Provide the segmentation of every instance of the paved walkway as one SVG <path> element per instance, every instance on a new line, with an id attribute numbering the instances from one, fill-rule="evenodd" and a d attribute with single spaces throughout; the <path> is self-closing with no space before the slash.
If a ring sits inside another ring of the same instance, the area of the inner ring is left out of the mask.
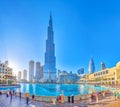
<path id="1" fill-rule="evenodd" d="M 114 102 L 114 100 L 115 102 L 114 97 L 110 97 L 110 96 L 104 98 L 100 100 L 99 101 L 98 103 L 94 102 L 96 101 L 90 102 L 87 100 L 83 100 L 73 103 L 75 104 L 69 103 L 60 103 L 55 105 L 51 103 L 41 102 L 33 101 L 35 102 L 29 101 L 29 105 L 26 105 L 26 101 L 23 97 L 20 101 L 20 98 L 18 97 L 13 96 L 12 102 L 11 100 L 10 102 L 10 97 L 6 97 L 6 95 L 0 95 L 0 107 L 32 107 L 32 105 L 35 105 L 35 107 L 105 107 L 105 105 L 111 103 L 109 102 Z"/>

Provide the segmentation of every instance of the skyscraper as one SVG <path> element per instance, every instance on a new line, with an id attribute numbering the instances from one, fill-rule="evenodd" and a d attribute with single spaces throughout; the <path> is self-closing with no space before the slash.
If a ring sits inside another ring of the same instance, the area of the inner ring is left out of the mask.
<path id="1" fill-rule="evenodd" d="M 21 71 L 19 71 L 18 74 L 18 82 L 21 82 Z"/>
<path id="2" fill-rule="evenodd" d="M 103 62 L 101 62 L 101 70 L 107 69 L 106 68 L 105 63 Z"/>
<path id="3" fill-rule="evenodd" d="M 94 62 L 92 58 L 90 58 L 88 70 L 89 75 L 90 74 L 95 72 L 95 67 Z"/>
<path id="4" fill-rule="evenodd" d="M 32 59 L 29 63 L 29 82 L 32 82 L 34 78 L 34 61 Z"/>
<path id="5" fill-rule="evenodd" d="M 47 81 L 54 81 L 56 78 L 56 62 L 55 51 L 54 36 L 53 27 L 52 20 L 52 16 L 50 12 L 49 26 L 48 24 L 47 34 L 46 47 L 45 57 L 44 68 L 44 79 Z"/>
<path id="6" fill-rule="evenodd" d="M 43 78 L 43 66 L 41 66 L 40 69 L 40 79 Z"/>
<path id="7" fill-rule="evenodd" d="M 27 80 L 27 70 L 24 70 L 23 73 L 23 80 Z"/>
<path id="8" fill-rule="evenodd" d="M 41 68 L 40 64 L 41 66 L 40 62 L 36 62 L 36 77 L 35 75 L 37 83 L 40 79 L 40 66 Z"/>

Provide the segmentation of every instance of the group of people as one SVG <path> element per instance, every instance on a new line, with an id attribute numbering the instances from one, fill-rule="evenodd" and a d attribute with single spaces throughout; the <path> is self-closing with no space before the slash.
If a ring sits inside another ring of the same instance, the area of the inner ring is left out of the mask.
<path id="1" fill-rule="evenodd" d="M 97 102 L 98 98 L 98 94 L 96 93 L 92 93 L 91 96 L 91 101 L 94 100 L 96 100 Z"/>
<path id="2" fill-rule="evenodd" d="M 25 95 L 26 100 L 26 104 L 29 105 L 30 94 L 27 92 Z M 30 97 L 32 97 L 32 101 L 35 101 L 36 100 L 36 96 L 34 94 Z"/>
<path id="3" fill-rule="evenodd" d="M 14 95 L 16 98 L 16 94 L 15 90 L 11 91 L 13 90 L 7 90 L 6 93 L 6 97 L 9 97 L 10 95 L 10 102 L 11 102 Z M 25 94 L 26 102 L 27 106 L 29 103 L 30 95 L 31 94 L 27 93 Z M 22 93 L 20 92 L 19 91 L 18 95 L 21 101 L 21 99 L 22 95 L 21 97 Z M 32 97 L 32 100 L 36 100 L 36 99 L 35 95 L 30 96 Z"/>
<path id="4" fill-rule="evenodd" d="M 68 96 L 68 101 L 70 104 L 70 102 L 74 103 L 74 96 L 72 95 L 73 96 Z M 61 95 L 59 96 L 56 97 L 56 102 L 62 102 L 62 96 Z"/>
<path id="5" fill-rule="evenodd" d="M 74 103 L 74 96 L 72 95 L 73 96 L 68 96 L 68 101 L 70 104 L 70 102 Z"/>
<path id="6" fill-rule="evenodd" d="M 7 92 L 6 90 L 6 97 L 9 97 L 10 95 L 10 101 L 12 101 L 13 95 L 14 97 L 16 93 L 15 90 L 11 91 L 12 90 L 8 90 Z"/>
<path id="7" fill-rule="evenodd" d="M 114 94 L 115 98 L 116 101 L 116 99 L 120 99 L 120 92 L 116 92 L 115 90 Z"/>
<path id="8" fill-rule="evenodd" d="M 56 99 L 57 104 L 59 102 L 61 102 L 61 96 L 57 96 Z"/>

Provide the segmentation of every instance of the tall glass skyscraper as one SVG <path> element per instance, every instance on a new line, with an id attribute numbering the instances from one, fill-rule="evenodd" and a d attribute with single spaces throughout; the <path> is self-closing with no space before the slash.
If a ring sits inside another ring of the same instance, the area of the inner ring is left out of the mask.
<path id="1" fill-rule="evenodd" d="M 32 82 L 34 78 L 34 61 L 32 59 L 29 63 L 29 82 Z"/>
<path id="2" fill-rule="evenodd" d="M 47 34 L 46 47 L 45 57 L 44 68 L 44 77 L 45 81 L 50 81 L 48 82 L 53 81 L 56 79 L 56 62 L 55 51 L 54 36 L 53 27 L 52 20 L 52 16 L 50 12 L 50 14 L 49 25 L 47 30 Z"/>
<path id="3" fill-rule="evenodd" d="M 24 70 L 23 73 L 23 79 L 26 80 L 27 80 L 27 70 Z"/>
<path id="4" fill-rule="evenodd" d="M 92 58 L 90 58 L 88 70 L 89 75 L 90 74 L 95 72 L 95 67 L 94 62 Z"/>
<path id="5" fill-rule="evenodd" d="M 41 74 L 40 76 L 40 73 L 41 66 L 40 62 L 36 62 L 36 81 L 39 82 Z"/>
<path id="6" fill-rule="evenodd" d="M 107 69 L 106 68 L 105 63 L 103 62 L 101 62 L 101 70 Z"/>

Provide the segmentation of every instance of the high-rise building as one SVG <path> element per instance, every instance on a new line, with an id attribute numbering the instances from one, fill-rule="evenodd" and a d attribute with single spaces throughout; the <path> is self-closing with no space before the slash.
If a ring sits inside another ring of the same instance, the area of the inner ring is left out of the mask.
<path id="1" fill-rule="evenodd" d="M 90 74 L 95 72 L 95 67 L 94 62 L 92 58 L 90 58 L 88 70 L 89 75 Z"/>
<path id="2" fill-rule="evenodd" d="M 41 66 L 40 62 L 36 62 L 36 74 L 35 78 L 36 76 L 36 81 L 39 82 L 40 78 L 40 70 Z"/>
<path id="3" fill-rule="evenodd" d="M 29 82 L 32 82 L 34 78 L 34 61 L 32 59 L 29 63 Z"/>
<path id="4" fill-rule="evenodd" d="M 106 68 L 105 63 L 103 62 L 101 62 L 101 70 L 107 69 Z"/>
<path id="5" fill-rule="evenodd" d="M 18 82 L 21 82 L 21 77 L 22 75 L 20 70 L 18 73 Z"/>
<path id="6" fill-rule="evenodd" d="M 27 80 L 27 70 L 24 70 L 23 73 L 23 80 Z"/>
<path id="7" fill-rule="evenodd" d="M 41 66 L 40 69 L 40 79 L 43 78 L 43 66 Z"/>
<path id="8" fill-rule="evenodd" d="M 56 62 L 55 51 L 54 36 L 53 27 L 52 20 L 52 16 L 50 12 L 50 14 L 49 25 L 47 30 L 47 34 L 46 47 L 45 57 L 44 68 L 44 79 L 47 81 L 55 81 L 56 77 Z"/>

